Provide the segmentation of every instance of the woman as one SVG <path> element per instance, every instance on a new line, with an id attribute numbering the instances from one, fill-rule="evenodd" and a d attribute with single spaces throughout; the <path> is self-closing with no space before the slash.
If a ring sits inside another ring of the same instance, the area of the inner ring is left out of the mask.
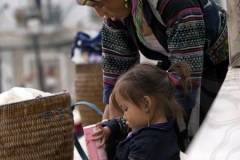
<path id="1" fill-rule="evenodd" d="M 79 4 L 90 6 L 94 8 L 100 17 L 104 17 L 102 33 L 102 41 L 103 59 L 102 63 L 104 75 L 104 102 L 108 104 L 110 95 L 118 76 L 124 73 L 133 65 L 139 62 L 139 51 L 147 58 L 160 61 L 158 66 L 163 69 L 167 70 L 171 64 L 181 61 L 187 62 L 191 67 L 192 87 L 187 96 L 179 89 L 180 100 L 185 109 L 188 116 L 184 119 L 187 125 L 192 108 L 196 105 L 197 97 L 200 96 L 200 122 L 203 120 L 215 97 L 225 77 L 228 67 L 227 21 L 226 18 L 226 12 L 212 0 L 119 0 L 78 0 Z M 110 105 L 107 105 L 104 114 L 104 119 L 113 118 L 123 115 Z M 198 91 L 201 87 L 200 95 Z"/>

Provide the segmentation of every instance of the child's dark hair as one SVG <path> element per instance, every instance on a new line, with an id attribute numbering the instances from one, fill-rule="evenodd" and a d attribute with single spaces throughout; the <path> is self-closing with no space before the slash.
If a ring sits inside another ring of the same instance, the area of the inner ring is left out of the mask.
<path id="1" fill-rule="evenodd" d="M 167 71 L 163 70 L 152 64 L 138 64 L 133 67 L 127 72 L 121 76 L 119 78 L 113 90 L 111 98 L 113 105 L 120 110 L 115 97 L 117 92 L 125 99 L 129 100 L 133 103 L 138 106 L 142 103 L 144 103 L 144 96 L 148 96 L 152 98 L 155 102 L 154 106 L 162 106 L 161 110 L 162 110 L 164 114 L 168 117 L 172 117 L 177 118 L 181 117 L 183 113 L 183 107 L 179 103 L 176 97 L 176 84 L 175 80 L 180 79 L 178 85 L 182 86 L 185 92 L 187 91 L 189 83 L 188 83 L 190 75 L 190 69 L 188 65 L 184 62 L 177 62 L 170 67 Z"/>

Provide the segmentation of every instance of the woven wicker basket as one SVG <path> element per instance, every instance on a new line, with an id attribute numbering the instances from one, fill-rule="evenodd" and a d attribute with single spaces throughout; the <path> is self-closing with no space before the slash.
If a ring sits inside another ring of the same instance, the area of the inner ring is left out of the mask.
<path id="1" fill-rule="evenodd" d="M 72 160 L 73 158 L 74 141 L 73 122 L 73 117 L 70 106 L 71 102 L 70 95 L 69 93 L 59 93 L 52 96 L 45 97 L 14 103 L 4 105 L 0 106 L 0 160 L 68 160 Z"/>
<path id="2" fill-rule="evenodd" d="M 92 103 L 98 107 L 103 111 L 104 111 L 105 106 L 102 101 L 103 93 L 103 78 L 101 64 L 83 64 L 81 65 L 77 65 L 76 68 L 76 79 L 75 83 L 76 95 L 76 101 L 86 101 Z M 94 111 L 88 107 L 81 105 L 82 106 L 77 106 L 80 112 L 82 124 L 84 126 L 90 125 L 95 123 L 101 121 L 102 117 Z"/>

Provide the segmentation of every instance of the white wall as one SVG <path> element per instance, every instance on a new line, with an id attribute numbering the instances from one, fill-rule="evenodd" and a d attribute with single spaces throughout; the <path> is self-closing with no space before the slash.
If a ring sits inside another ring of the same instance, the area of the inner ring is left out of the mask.
<path id="1" fill-rule="evenodd" d="M 65 27 L 69 27 L 76 26 L 79 20 L 83 19 L 88 18 L 91 13 L 90 12 L 90 7 L 83 6 L 79 6 L 75 1 L 76 0 L 51 0 L 53 6 L 54 5 L 58 5 L 62 8 L 63 24 Z M 16 24 L 14 16 L 14 11 L 17 9 L 23 9 L 27 7 L 33 0 L 1 0 L 0 3 L 0 32 L 15 30 L 13 29 L 16 28 Z M 2 9 L 3 4 L 8 4 L 8 8 L 4 9 Z M 42 0 L 42 3 L 45 4 L 47 0 Z"/>
<path id="2" fill-rule="evenodd" d="M 13 56 L 12 52 L 7 51 L 3 51 L 0 53 L 1 55 L 1 60 L 2 58 L 1 64 L 2 62 L 1 67 L 1 75 L 2 73 L 1 82 L 1 91 L 6 91 L 10 89 L 14 86 L 15 79 L 14 78 L 14 69 L 12 63 L 13 65 Z"/>

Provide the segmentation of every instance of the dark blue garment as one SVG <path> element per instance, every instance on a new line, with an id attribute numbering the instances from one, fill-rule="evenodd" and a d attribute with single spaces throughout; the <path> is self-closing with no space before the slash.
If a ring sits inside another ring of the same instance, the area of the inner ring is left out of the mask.
<path id="1" fill-rule="evenodd" d="M 101 49 L 102 45 L 101 44 L 102 32 L 100 31 L 98 35 L 96 37 L 92 38 L 87 34 L 83 32 L 78 32 L 75 38 L 73 47 L 72 48 L 71 57 L 73 57 L 74 53 L 74 49 L 76 48 L 80 48 L 82 53 L 87 52 L 92 54 L 101 55 L 102 55 L 102 47 Z"/>
<path id="2" fill-rule="evenodd" d="M 169 122 L 158 124 L 148 126 L 150 127 L 145 127 L 140 129 L 133 132 L 122 141 L 119 144 L 117 148 L 116 155 L 114 159 L 117 160 L 173 160 L 179 160 L 180 158 L 180 151 L 177 144 L 177 139 L 173 129 L 173 126 L 174 120 L 167 121 Z M 111 136 L 109 137 L 108 141 L 114 141 L 117 136 L 116 135 L 120 133 L 119 127 L 118 122 L 113 120 L 114 121 L 106 122 L 103 124 L 106 125 L 110 128 L 111 132 Z"/>

